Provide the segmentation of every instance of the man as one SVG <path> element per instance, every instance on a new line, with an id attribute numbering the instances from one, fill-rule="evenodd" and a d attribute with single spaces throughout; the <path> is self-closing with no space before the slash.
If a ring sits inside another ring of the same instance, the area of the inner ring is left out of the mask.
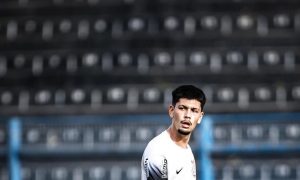
<path id="1" fill-rule="evenodd" d="M 183 85 L 175 89 L 172 93 L 172 105 L 169 106 L 168 112 L 172 122 L 168 129 L 167 129 L 150 141 L 144 151 L 141 163 L 141 180 L 160 180 L 164 179 L 175 180 L 196 180 L 196 166 L 194 157 L 191 149 L 188 143 L 190 139 L 191 135 L 197 124 L 199 124 L 204 114 L 203 110 L 206 99 L 205 95 L 201 89 L 191 85 Z"/>

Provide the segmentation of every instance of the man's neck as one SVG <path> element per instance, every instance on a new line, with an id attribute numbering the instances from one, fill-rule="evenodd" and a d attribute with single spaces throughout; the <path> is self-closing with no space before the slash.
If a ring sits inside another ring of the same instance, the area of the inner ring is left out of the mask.
<path id="1" fill-rule="evenodd" d="M 190 138 L 190 135 L 183 135 L 179 134 L 177 130 L 175 130 L 171 127 L 170 126 L 167 130 L 167 131 L 171 138 L 174 143 L 183 148 L 187 148 L 188 143 Z"/>

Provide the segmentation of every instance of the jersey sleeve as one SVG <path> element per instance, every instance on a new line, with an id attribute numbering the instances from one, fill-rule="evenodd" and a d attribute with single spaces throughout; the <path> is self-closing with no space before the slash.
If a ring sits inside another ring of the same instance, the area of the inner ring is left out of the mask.
<path id="1" fill-rule="evenodd" d="M 168 161 L 166 157 L 159 155 L 153 155 L 149 154 L 151 155 L 144 155 L 142 159 L 141 165 L 142 169 L 142 175 L 141 173 L 142 178 L 140 179 L 145 180 L 167 180 L 168 178 Z"/>

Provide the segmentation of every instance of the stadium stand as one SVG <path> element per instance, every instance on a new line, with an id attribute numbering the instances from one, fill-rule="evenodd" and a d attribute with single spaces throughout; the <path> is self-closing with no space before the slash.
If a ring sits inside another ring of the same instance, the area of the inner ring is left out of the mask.
<path id="1" fill-rule="evenodd" d="M 300 2 L 296 0 L 190 0 L 183 1 L 163 0 L 1 0 L 0 5 L 0 180 L 131 180 L 140 179 L 140 162 L 142 151 L 149 140 L 168 126 L 169 120 L 166 114 L 166 109 L 171 101 L 170 94 L 173 88 L 182 84 L 193 84 L 203 88 L 208 99 L 205 109 L 206 114 L 201 125 L 193 136 L 191 142 L 197 161 L 198 179 L 206 180 L 300 180 L 299 150 L 300 136 L 300 70 Z"/>

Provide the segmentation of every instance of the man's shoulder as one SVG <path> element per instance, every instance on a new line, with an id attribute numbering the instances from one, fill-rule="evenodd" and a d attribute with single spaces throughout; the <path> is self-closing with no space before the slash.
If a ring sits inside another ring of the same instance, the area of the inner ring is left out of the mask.
<path id="1" fill-rule="evenodd" d="M 147 145 L 146 150 L 149 150 L 153 152 L 158 151 L 159 151 L 166 146 L 167 146 L 167 145 L 166 141 L 167 143 L 166 131 L 163 132 L 156 136 L 150 141 L 149 142 Z"/>
<path id="2" fill-rule="evenodd" d="M 148 144 L 154 144 L 152 145 L 159 144 L 164 144 L 168 141 L 167 132 L 168 131 L 164 131 L 162 132 L 153 138 Z"/>

